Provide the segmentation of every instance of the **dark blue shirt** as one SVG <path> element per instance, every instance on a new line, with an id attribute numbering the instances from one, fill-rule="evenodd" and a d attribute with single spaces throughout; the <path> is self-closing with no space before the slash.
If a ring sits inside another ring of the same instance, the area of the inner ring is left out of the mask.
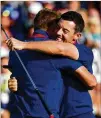
<path id="1" fill-rule="evenodd" d="M 72 71 L 66 71 L 62 73 L 62 74 L 64 78 L 65 88 L 65 92 L 62 103 L 61 112 L 61 118 L 66 118 L 78 115 L 92 111 L 92 103 L 91 98 L 88 91 L 87 87 L 80 81 L 78 77 L 75 76 L 72 72 Z M 89 71 L 90 72 L 92 73 L 92 66 L 93 58 L 93 54 L 90 48 L 89 48 L 84 45 L 80 44 L 76 44 L 75 46 L 76 46 L 79 52 L 79 57 L 77 61 L 81 62 Z"/>
<path id="2" fill-rule="evenodd" d="M 54 56 L 49 56 L 49 55 L 34 51 L 30 51 L 24 50 L 22 51 L 17 51 L 20 56 L 33 80 L 40 91 L 49 108 L 55 116 L 55 118 L 57 118 L 59 117 L 59 113 L 60 105 L 62 99 L 63 93 L 64 88 L 63 81 L 60 71 L 63 70 L 71 69 L 73 71 L 83 65 L 79 63 L 78 62 L 67 58 L 68 57 Z M 11 101 L 13 103 L 10 110 L 14 109 L 14 107 L 18 107 L 23 113 L 29 116 L 44 118 L 48 118 L 49 117 L 41 102 L 32 85 L 32 84 L 24 71 L 20 63 L 13 52 L 11 52 L 10 55 L 10 59 L 9 64 L 13 67 L 12 71 L 12 75 L 16 77 L 18 81 L 18 91 L 14 94 L 13 95 Z M 36 31 L 41 34 L 41 32 L 47 37 L 46 39 L 48 40 L 48 36 L 45 31 L 40 30 Z M 38 41 L 39 39 L 40 38 L 40 40 L 44 40 L 43 39 L 42 37 L 33 37 L 35 38 L 33 40 Z"/>

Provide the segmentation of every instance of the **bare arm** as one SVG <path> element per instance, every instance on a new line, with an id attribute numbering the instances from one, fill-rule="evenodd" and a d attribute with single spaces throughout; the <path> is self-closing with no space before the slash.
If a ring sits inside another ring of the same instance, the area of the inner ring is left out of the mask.
<path id="1" fill-rule="evenodd" d="M 56 54 L 55 55 L 57 54 L 58 55 L 66 56 L 75 60 L 77 60 L 79 56 L 78 50 L 77 49 L 73 44 L 60 42 L 56 41 L 41 41 L 39 42 L 30 42 L 26 43 L 25 47 L 24 48 L 26 49 L 37 50 L 50 54 L 54 54 L 52 55 Z"/>
<path id="2" fill-rule="evenodd" d="M 11 38 L 11 40 L 13 43 L 14 48 L 16 49 L 23 50 L 21 49 L 37 50 L 50 54 L 56 54 L 70 57 L 71 58 L 77 60 L 79 56 L 77 48 L 72 44 L 68 43 L 66 43 L 55 41 L 46 41 L 30 42 L 25 42 L 19 41 L 13 38 Z M 78 69 L 76 71 L 77 76 L 79 76 L 79 79 L 87 86 L 91 89 L 95 87 L 97 83 L 95 78 L 90 72 L 89 74 L 88 70 L 83 66 Z"/>
<path id="3" fill-rule="evenodd" d="M 94 89 L 92 88 L 96 87 L 97 83 L 95 76 L 93 75 L 89 72 L 88 71 L 84 66 L 82 66 L 75 71 L 75 72 L 79 79 L 86 85 L 88 89 Z M 8 82 L 8 87 L 10 90 L 10 91 L 14 92 L 18 90 L 18 84 L 16 78 L 12 78 L 14 79 L 10 78 Z M 67 77 L 67 79 L 68 79 L 68 78 Z"/>
<path id="4" fill-rule="evenodd" d="M 97 84 L 97 82 L 95 76 L 88 71 L 84 66 L 79 67 L 76 71 L 76 74 L 79 78 L 89 89 L 93 89 Z"/>
<path id="5" fill-rule="evenodd" d="M 33 50 L 41 51 L 45 53 L 55 55 L 59 55 L 66 56 L 75 60 L 77 60 L 79 56 L 79 54 L 78 50 L 75 45 L 68 43 L 61 42 L 57 41 L 50 41 L 52 40 L 48 41 L 36 41 L 38 42 L 34 41 L 30 42 L 25 42 L 19 41 L 14 38 L 11 38 L 12 43 L 14 48 L 20 50 L 24 49 Z M 9 41 L 8 40 L 7 44 L 10 45 Z"/>

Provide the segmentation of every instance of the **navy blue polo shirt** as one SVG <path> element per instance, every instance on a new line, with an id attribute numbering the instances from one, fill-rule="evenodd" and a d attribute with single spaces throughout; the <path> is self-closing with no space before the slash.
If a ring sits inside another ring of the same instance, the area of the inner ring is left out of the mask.
<path id="1" fill-rule="evenodd" d="M 22 51 L 17 51 L 19 54 L 33 80 L 40 91 L 43 97 L 49 108 L 55 116 L 55 118 L 59 118 L 59 112 L 61 101 L 63 96 L 64 86 L 62 77 L 60 71 L 63 70 L 71 69 L 73 71 L 82 66 L 82 64 L 78 62 L 67 58 L 68 57 L 54 56 L 50 56 L 46 54 L 35 51 L 30 51 L 24 50 Z M 16 109 L 22 114 L 26 116 L 31 116 L 37 118 L 47 118 L 49 117 L 39 98 L 34 89 L 31 82 L 30 81 L 23 69 L 21 65 L 16 57 L 14 52 L 12 52 L 11 51 L 10 56 L 9 64 L 13 67 L 12 72 L 12 76 L 14 76 L 17 78 L 18 84 L 18 91 L 14 94 L 13 92 L 12 94 L 10 104 L 11 102 L 9 109 L 10 107 L 10 112 L 13 113 L 13 110 Z M 38 30 L 39 34 L 44 33 L 45 36 L 49 35 L 45 32 L 41 30 Z M 35 41 L 39 40 L 38 37 L 37 38 L 35 33 L 35 37 L 33 37 Z M 39 36 L 40 40 L 43 40 L 43 36 L 41 35 Z"/>
<path id="2" fill-rule="evenodd" d="M 63 98 L 61 110 L 61 118 L 66 118 L 71 117 L 85 113 L 93 111 L 92 110 L 92 103 L 91 98 L 88 91 L 87 87 L 80 81 L 78 77 L 74 76 L 76 75 L 70 71 L 71 72 L 68 72 L 66 71 L 62 73 L 64 76 L 65 89 L 65 93 Z M 92 66 L 93 58 L 93 54 L 90 48 L 89 48 L 82 44 L 77 44 L 74 46 L 76 46 L 79 52 L 79 57 L 77 61 L 81 62 L 88 70 L 91 74 L 92 72 Z"/>

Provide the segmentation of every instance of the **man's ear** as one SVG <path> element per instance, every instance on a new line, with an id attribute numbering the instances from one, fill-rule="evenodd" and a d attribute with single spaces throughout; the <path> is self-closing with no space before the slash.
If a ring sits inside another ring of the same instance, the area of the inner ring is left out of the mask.
<path id="1" fill-rule="evenodd" d="M 81 37 L 82 34 L 79 32 L 74 35 L 74 39 L 77 40 Z"/>

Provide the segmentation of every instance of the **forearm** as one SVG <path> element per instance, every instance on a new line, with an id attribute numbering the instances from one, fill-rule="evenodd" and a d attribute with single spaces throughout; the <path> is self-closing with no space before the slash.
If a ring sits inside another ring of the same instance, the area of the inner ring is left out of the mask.
<path id="1" fill-rule="evenodd" d="M 39 41 L 37 42 L 25 42 L 24 47 L 24 49 L 33 50 L 41 51 L 48 54 L 57 55 L 67 56 L 67 57 L 77 60 L 79 56 L 78 50 L 77 49 L 73 44 L 60 42 L 56 41 Z"/>
<path id="2" fill-rule="evenodd" d="M 33 42 L 25 42 L 25 44 L 24 49 L 33 50 L 41 51 L 49 54 L 61 54 L 61 51 L 59 47 L 58 49 L 58 42 L 55 42 L 55 43 L 52 41 L 36 41 L 38 42 L 35 41 Z M 57 46 L 57 47 L 56 48 L 56 46 Z"/>
<path id="3" fill-rule="evenodd" d="M 97 82 L 95 76 L 90 73 L 83 65 L 82 67 L 81 67 L 76 70 L 76 74 L 83 83 L 90 89 L 92 89 L 96 86 Z"/>

